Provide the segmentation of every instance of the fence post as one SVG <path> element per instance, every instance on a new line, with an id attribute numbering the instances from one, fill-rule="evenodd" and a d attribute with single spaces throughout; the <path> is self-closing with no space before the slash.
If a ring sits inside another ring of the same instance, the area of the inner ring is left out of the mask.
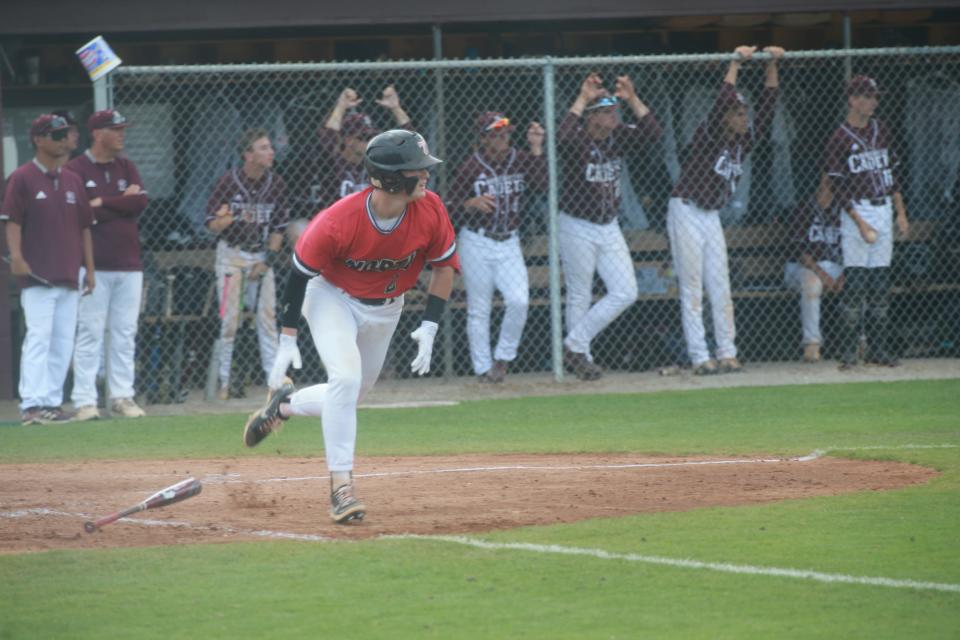
<path id="1" fill-rule="evenodd" d="M 547 56 L 543 70 L 544 92 L 544 118 L 548 172 L 548 222 L 549 244 L 548 256 L 549 272 L 551 342 L 553 374 L 556 382 L 563 382 L 562 324 L 560 289 L 560 275 L 557 230 L 558 196 L 558 181 L 556 136 L 555 91 L 555 67 L 551 58 Z"/>
<path id="2" fill-rule="evenodd" d="M 445 142 L 445 110 L 443 78 L 443 68 L 437 68 L 434 74 L 435 100 L 436 110 L 435 115 L 434 144 L 436 156 L 442 158 L 446 157 Z M 443 336 L 443 378 L 448 381 L 454 376 L 452 333 L 453 333 L 451 312 L 449 304 L 444 307 L 442 322 L 444 327 Z M 434 55 L 434 60 L 442 60 L 443 56 L 442 47 L 442 31 L 440 25 L 436 24 L 432 27 Z M 445 199 L 447 191 L 447 182 L 446 165 L 442 164 L 437 167 L 436 173 L 437 177 L 436 190 Z"/>

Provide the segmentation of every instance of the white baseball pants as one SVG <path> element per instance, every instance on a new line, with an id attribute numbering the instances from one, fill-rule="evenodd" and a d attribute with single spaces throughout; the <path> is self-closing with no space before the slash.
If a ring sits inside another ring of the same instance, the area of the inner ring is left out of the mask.
<path id="1" fill-rule="evenodd" d="M 800 293 L 800 304 L 802 331 L 802 344 L 822 344 L 822 337 L 820 328 L 821 306 L 821 300 L 823 293 L 823 284 L 819 277 L 816 273 L 795 262 L 788 262 L 785 267 L 784 281 L 789 288 Z M 843 272 L 842 265 L 829 261 L 818 261 L 819 266 L 833 279 L 838 279 Z"/>
<path id="2" fill-rule="evenodd" d="M 231 365 L 236 335 L 242 317 L 241 298 L 244 306 L 249 309 L 256 307 L 256 326 L 261 363 L 265 374 L 268 378 L 276 355 L 278 336 L 276 317 L 276 290 L 274 272 L 270 268 L 258 278 L 252 279 L 248 277 L 251 268 L 256 264 L 265 260 L 265 252 L 248 252 L 229 247 L 225 242 L 219 242 L 216 251 L 217 298 L 220 305 L 221 326 L 220 339 L 221 343 L 219 376 L 221 387 L 229 385 Z"/>
<path id="3" fill-rule="evenodd" d="M 74 381 L 71 399 L 75 407 L 97 405 L 96 377 L 99 371 L 105 330 L 109 332 L 109 353 L 105 354 L 108 365 L 109 378 L 106 382 L 110 399 L 134 397 L 135 347 L 142 292 L 143 272 L 100 271 L 96 270 L 96 287 L 91 295 L 80 297 L 76 342 L 73 359 Z M 81 283 L 85 272 L 82 267 L 80 275 Z"/>
<path id="4" fill-rule="evenodd" d="M 863 239 L 855 222 L 847 213 L 841 214 L 841 244 L 843 253 L 844 267 L 889 267 L 892 261 L 893 239 L 893 208 L 887 198 L 887 204 L 873 205 L 868 201 L 853 202 L 852 206 L 865 222 L 877 231 L 878 237 L 874 243 L 868 243 Z"/>
<path id="5" fill-rule="evenodd" d="M 399 321 L 403 304 L 402 296 L 392 302 L 379 306 L 365 305 L 318 276 L 308 282 L 303 311 L 309 325 L 315 346 L 327 372 L 329 382 L 304 388 L 294 393 L 289 400 L 292 415 L 321 417 L 327 464 L 329 471 L 348 471 L 353 470 L 357 427 L 357 405 L 378 379 L 391 339 Z"/>
<path id="6" fill-rule="evenodd" d="M 587 354 L 591 359 L 590 346 L 593 339 L 636 301 L 638 294 L 637 280 L 630 251 L 617 220 L 604 224 L 593 223 L 561 212 L 558 216 L 558 239 L 566 286 L 566 314 L 567 335 L 563 343 L 570 351 Z M 608 293 L 591 306 L 594 273 L 598 273 Z"/>
<path id="7" fill-rule="evenodd" d="M 63 400 L 63 387 L 72 356 L 76 329 L 79 291 L 60 287 L 33 286 L 22 290 L 20 298 L 25 317 L 26 334 L 22 345 L 19 388 L 21 410 L 38 407 L 59 407 Z"/>
<path id="8" fill-rule="evenodd" d="M 668 207 L 667 227 L 675 271 L 679 287 L 682 325 L 690 359 L 695 367 L 710 360 L 703 321 L 703 294 L 705 289 L 710 303 L 717 349 L 716 354 L 718 359 L 736 358 L 734 311 L 730 288 L 727 249 L 718 211 L 703 210 L 679 198 L 671 198 Z"/>
<path id="9" fill-rule="evenodd" d="M 496 241 L 469 230 L 462 230 L 458 245 L 468 305 L 466 326 L 473 368 L 477 375 L 481 375 L 492 369 L 493 359 L 510 362 L 515 359 L 527 317 L 529 302 L 529 288 L 528 275 L 519 239 L 516 235 L 508 240 Z M 504 300 L 505 310 L 496 347 L 491 358 L 490 325 L 493 298 L 495 290 L 499 290 Z"/>

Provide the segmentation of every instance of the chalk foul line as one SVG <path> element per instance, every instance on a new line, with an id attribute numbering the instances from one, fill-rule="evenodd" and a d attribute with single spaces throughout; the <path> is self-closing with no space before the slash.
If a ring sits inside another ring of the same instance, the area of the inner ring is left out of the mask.
<path id="1" fill-rule="evenodd" d="M 724 573 L 766 576 L 806 580 L 819 582 L 862 585 L 906 589 L 960 593 L 960 584 L 945 583 L 828 573 L 809 570 L 711 562 L 627 553 L 618 553 L 596 549 L 525 543 L 496 543 L 474 538 L 458 536 L 404 534 L 383 536 L 379 539 L 418 540 L 454 543 L 489 550 L 508 550 L 561 555 L 584 556 L 607 560 L 616 560 L 698 570 L 706 570 Z"/>

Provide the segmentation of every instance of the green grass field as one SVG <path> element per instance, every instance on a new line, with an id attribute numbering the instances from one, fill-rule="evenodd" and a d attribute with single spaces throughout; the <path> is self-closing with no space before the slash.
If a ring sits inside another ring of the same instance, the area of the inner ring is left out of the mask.
<path id="1" fill-rule="evenodd" d="M 640 515 L 475 535 L 466 542 L 491 542 L 490 549 L 448 539 L 375 539 L 362 542 L 269 542 L 0 555 L 0 638 L 890 638 L 954 638 L 960 636 L 960 380 L 946 380 L 476 401 L 446 408 L 361 411 L 359 452 L 362 456 L 518 452 L 617 452 L 738 455 L 800 455 L 827 448 L 834 455 L 903 461 L 935 468 L 943 473 L 929 484 L 888 492 L 867 492 L 754 506 Z M 0 464 L 40 461 L 277 456 L 277 447 L 246 452 L 239 444 L 239 415 L 196 418 L 157 418 L 40 428 L 0 427 Z M 322 445 L 320 430 L 306 421 L 292 422 L 277 441 L 282 456 L 319 455 Z M 770 569 L 802 570 L 874 583 L 829 582 L 806 575 L 768 575 Z M 750 568 L 753 574 L 721 570 L 724 563 Z M 677 566 L 677 560 L 693 560 L 707 565 Z M 0 530 L 16 526 L 0 520 Z"/>

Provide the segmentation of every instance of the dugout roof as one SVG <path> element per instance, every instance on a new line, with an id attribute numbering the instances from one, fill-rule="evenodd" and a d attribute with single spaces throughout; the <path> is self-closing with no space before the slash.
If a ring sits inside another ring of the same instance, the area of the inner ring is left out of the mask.
<path id="1" fill-rule="evenodd" d="M 154 31 L 247 28 L 453 23 L 664 17 L 726 14 L 837 12 L 873 10 L 956 8 L 956 0 L 780 0 L 773 5 L 767 0 L 727 0 L 721 4 L 714 0 L 526 0 L 453 1 L 449 0 L 356 0 L 349 2 L 306 0 L 202 0 L 98 0 L 91 2 L 51 0 L 39 4 L 21 0 L 3 0 L 0 34 L 117 33 Z"/>

